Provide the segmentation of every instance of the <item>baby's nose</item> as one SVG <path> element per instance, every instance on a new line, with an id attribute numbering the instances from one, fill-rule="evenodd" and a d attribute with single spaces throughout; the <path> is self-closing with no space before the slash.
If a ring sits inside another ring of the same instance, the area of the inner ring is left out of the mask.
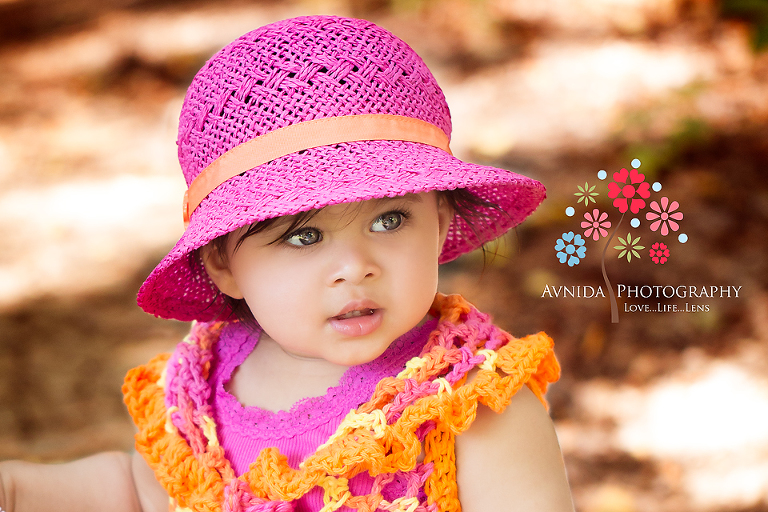
<path id="1" fill-rule="evenodd" d="M 331 285 L 336 285 L 344 283 L 355 284 L 359 284 L 368 279 L 375 279 L 381 272 L 381 268 L 376 262 L 374 254 L 364 246 L 356 245 L 346 245 L 335 254 L 331 272 L 329 279 Z"/>

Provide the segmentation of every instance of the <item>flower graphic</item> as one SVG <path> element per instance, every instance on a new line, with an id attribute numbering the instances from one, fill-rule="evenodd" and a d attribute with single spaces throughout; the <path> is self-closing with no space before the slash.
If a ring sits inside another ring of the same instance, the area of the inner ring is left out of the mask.
<path id="1" fill-rule="evenodd" d="M 620 250 L 618 257 L 620 259 L 626 256 L 628 263 L 634 257 L 639 259 L 640 255 L 638 251 L 643 249 L 646 247 L 639 245 L 637 245 L 640 240 L 640 236 L 632 240 L 631 233 L 628 233 L 626 239 L 619 237 L 620 245 L 614 246 L 614 248 Z"/>
<path id="2" fill-rule="evenodd" d="M 586 247 L 584 247 L 585 241 L 580 235 L 570 231 L 571 232 L 563 233 L 561 238 L 557 239 L 555 249 L 560 263 L 567 263 L 569 267 L 579 264 L 580 260 L 585 257 Z"/>
<path id="3" fill-rule="evenodd" d="M 584 236 L 588 239 L 591 235 L 593 239 L 596 242 L 601 236 L 604 237 L 608 234 L 607 229 L 611 228 L 611 222 L 605 220 L 608 218 L 608 214 L 604 212 L 602 214 L 598 209 L 594 209 L 591 214 L 588 212 L 584 214 L 585 221 L 581 221 L 581 227 L 586 229 Z"/>
<path id="4" fill-rule="evenodd" d="M 590 201 L 595 202 L 597 201 L 593 198 L 599 195 L 599 193 L 594 191 L 595 185 L 590 187 L 586 181 L 583 189 L 581 186 L 577 186 L 579 192 L 573 194 L 578 197 L 577 203 L 584 201 L 584 205 L 588 205 Z"/>
<path id="5" fill-rule="evenodd" d="M 613 174 L 614 182 L 609 182 L 609 197 L 614 199 L 613 206 L 619 209 L 622 214 L 629 210 L 636 215 L 646 204 L 644 200 L 650 197 L 650 184 L 644 181 L 646 176 L 635 169 L 628 171 L 623 167 L 621 170 Z"/>
<path id="6" fill-rule="evenodd" d="M 650 227 L 651 231 L 658 231 L 660 226 L 662 236 L 669 235 L 669 229 L 676 232 L 679 228 L 679 224 L 674 221 L 679 221 L 683 219 L 683 212 L 675 212 L 680 204 L 676 201 L 669 202 L 668 197 L 661 197 L 661 205 L 655 201 L 651 202 L 650 207 L 657 213 L 651 212 L 646 212 L 646 220 L 653 221 Z"/>
<path id="7" fill-rule="evenodd" d="M 655 264 L 665 264 L 670 255 L 670 252 L 667 246 L 663 243 L 658 242 L 653 244 L 649 252 L 650 256 L 652 260 Z"/>
<path id="8" fill-rule="evenodd" d="M 575 267 L 585 258 L 588 247 L 594 241 L 596 249 L 600 255 L 600 263 L 611 312 L 611 323 L 619 323 L 619 313 L 616 290 L 609 277 L 605 261 L 615 254 L 619 260 L 629 262 L 642 259 L 643 252 L 654 265 L 664 265 L 668 262 L 675 243 L 686 244 L 690 238 L 680 223 L 684 216 L 673 192 L 667 192 L 662 183 L 653 179 L 653 173 L 643 173 L 638 170 L 643 163 L 635 157 L 630 164 L 616 172 L 600 169 L 591 179 L 595 185 L 590 185 L 588 180 L 582 181 L 583 185 L 576 185 L 577 205 L 570 199 L 568 205 L 563 205 L 565 215 L 580 224 L 580 229 L 562 233 L 555 245 L 556 256 L 560 263 Z M 651 247 L 647 249 L 638 233 L 638 228 L 645 227 L 644 220 L 649 230 L 653 232 L 655 240 L 650 241 Z M 612 209 L 597 202 L 605 195 L 612 201 L 612 205 L 619 213 L 612 213 Z M 645 267 L 644 263 L 635 263 L 635 267 Z M 608 252 L 609 247 L 616 249 L 616 253 Z M 627 233 L 623 238 L 619 236 L 620 232 Z M 579 219 L 576 209 L 584 217 Z"/>

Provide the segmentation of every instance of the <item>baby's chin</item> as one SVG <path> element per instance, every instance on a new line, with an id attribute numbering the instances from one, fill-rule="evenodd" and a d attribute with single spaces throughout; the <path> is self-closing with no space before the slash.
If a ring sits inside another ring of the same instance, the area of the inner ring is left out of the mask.
<path id="1" fill-rule="evenodd" d="M 356 366 L 369 363 L 375 360 L 383 354 L 391 344 L 391 342 L 380 350 L 360 351 L 349 354 L 343 354 L 339 352 L 326 356 L 325 360 L 330 363 L 338 366 L 347 367 Z"/>

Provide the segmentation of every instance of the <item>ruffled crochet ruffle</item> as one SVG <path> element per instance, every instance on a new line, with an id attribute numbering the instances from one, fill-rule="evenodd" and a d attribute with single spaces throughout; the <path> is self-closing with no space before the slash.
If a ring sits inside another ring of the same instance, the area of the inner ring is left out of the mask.
<path id="1" fill-rule="evenodd" d="M 542 400 L 548 384 L 559 378 L 559 366 L 554 356 L 552 340 L 543 333 L 517 339 L 492 324 L 489 318 L 459 296 L 437 295 L 431 313 L 440 319 L 419 357 L 412 358 L 397 376 L 380 380 L 371 399 L 347 415 L 330 439 L 296 469 L 290 467 L 285 456 L 273 448 L 263 450 L 246 474 L 236 477 L 218 441 L 210 403 L 191 399 L 190 388 L 207 382 L 213 350 L 223 324 L 197 324 L 184 342 L 186 351 L 176 372 L 186 372 L 188 379 L 168 379 L 185 385 L 166 386 L 165 368 L 170 355 L 160 355 L 146 365 L 130 371 L 123 387 L 126 404 L 137 426 L 136 448 L 144 457 L 178 509 L 188 508 L 195 511 L 260 512 L 293 510 L 292 502 L 319 485 L 324 491 L 324 512 L 330 512 L 344 505 L 362 512 L 384 510 L 437 512 L 460 510 L 455 475 L 454 438 L 472 424 L 479 403 L 501 413 L 521 386 L 526 385 Z M 390 502 L 380 492 L 398 471 L 410 479 L 405 495 Z M 349 492 L 348 480 L 365 470 L 375 479 L 371 494 L 356 497 Z M 176 406 L 166 408 L 165 393 L 174 393 Z M 424 460 L 418 461 L 423 446 Z"/>

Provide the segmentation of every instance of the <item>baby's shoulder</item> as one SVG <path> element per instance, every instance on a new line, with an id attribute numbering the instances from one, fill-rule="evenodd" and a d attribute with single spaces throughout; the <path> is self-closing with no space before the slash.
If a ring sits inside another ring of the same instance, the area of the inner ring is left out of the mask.
<path id="1" fill-rule="evenodd" d="M 488 510 L 505 510 L 566 512 L 574 510 L 562 458 L 553 424 L 544 405 L 527 386 L 523 386 L 512 398 L 509 404 L 502 413 L 496 413 L 486 407 L 479 407 L 472 427 L 456 438 L 455 446 L 459 499 L 465 512 Z"/>

